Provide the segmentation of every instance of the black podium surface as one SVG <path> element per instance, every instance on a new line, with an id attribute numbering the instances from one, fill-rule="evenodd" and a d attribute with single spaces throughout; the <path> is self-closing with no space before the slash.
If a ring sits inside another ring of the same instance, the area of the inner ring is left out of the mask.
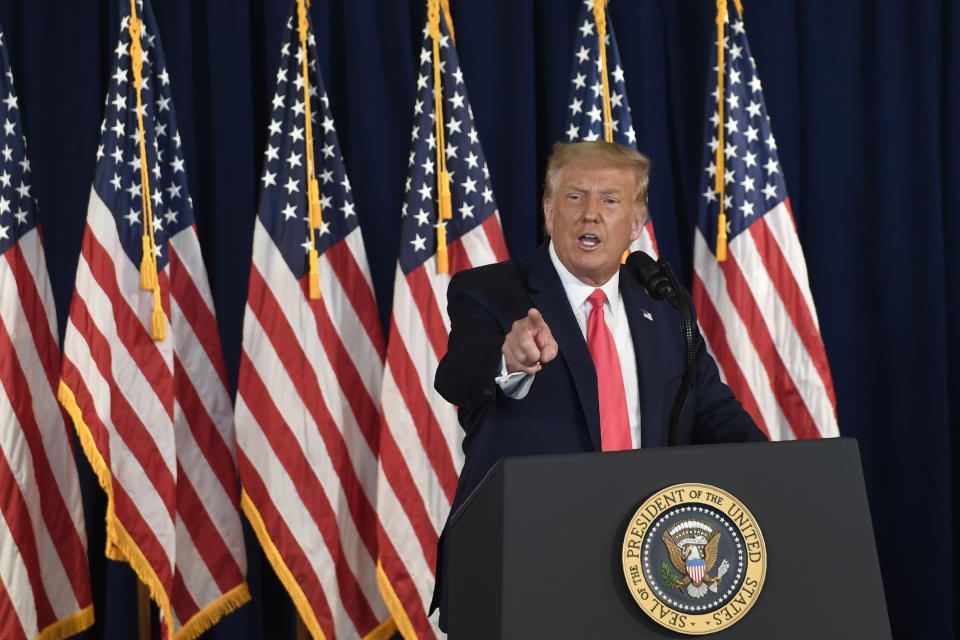
<path id="1" fill-rule="evenodd" d="M 708 636 L 719 638 L 890 638 L 890 630 L 856 441 L 842 438 L 814 441 L 694 446 L 606 453 L 525 457 L 501 460 L 451 521 L 450 556 L 449 634 L 452 640 L 485 638 L 677 638 L 683 636 L 654 622 L 637 605 L 627 588 L 620 559 L 624 535 L 635 511 L 648 496 L 669 485 L 694 482 L 714 485 L 736 496 L 753 514 L 766 542 L 767 564 L 765 583 L 753 607 L 735 625 Z"/>

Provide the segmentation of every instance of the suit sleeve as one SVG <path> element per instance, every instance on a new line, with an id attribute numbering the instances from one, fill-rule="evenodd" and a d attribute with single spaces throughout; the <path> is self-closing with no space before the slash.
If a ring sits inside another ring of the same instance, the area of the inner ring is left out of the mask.
<path id="1" fill-rule="evenodd" d="M 500 392 L 495 382 L 499 369 L 502 345 L 505 338 L 505 332 L 473 272 L 467 271 L 458 274 L 451 279 L 448 289 L 448 310 L 451 326 L 446 353 L 439 363 L 435 377 L 435 388 L 445 400 L 461 408 L 471 408 L 495 400 Z"/>

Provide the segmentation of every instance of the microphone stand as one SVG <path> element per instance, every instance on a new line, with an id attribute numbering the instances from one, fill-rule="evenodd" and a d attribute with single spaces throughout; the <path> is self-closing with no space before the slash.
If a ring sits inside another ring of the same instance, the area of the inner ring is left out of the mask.
<path id="1" fill-rule="evenodd" d="M 680 312 L 681 320 L 681 331 L 684 342 L 684 370 L 679 388 L 673 403 L 670 415 L 668 445 L 677 445 L 680 419 L 694 382 L 694 335 L 693 314 L 685 292 L 670 264 L 663 257 L 656 262 L 645 253 L 639 251 L 633 253 L 628 257 L 625 266 L 645 287 L 652 297 L 665 300 Z"/>

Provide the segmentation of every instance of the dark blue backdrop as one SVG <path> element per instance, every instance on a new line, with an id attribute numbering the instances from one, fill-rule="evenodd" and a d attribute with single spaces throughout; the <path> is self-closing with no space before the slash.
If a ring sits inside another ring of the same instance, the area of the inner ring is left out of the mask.
<path id="1" fill-rule="evenodd" d="M 960 325 L 960 160 L 960 44 L 950 38 L 960 28 L 960 4 L 933 0 L 744 0 L 747 30 L 764 87 L 836 386 L 841 433 L 859 438 L 894 637 L 954 637 L 957 630 L 957 443 L 960 349 L 954 329 Z M 231 384 L 235 384 L 259 171 L 287 0 L 156 0 L 154 7 L 165 49 L 200 235 L 213 290 Z M 103 100 L 119 26 L 120 0 L 5 0 L 0 15 L 17 83 L 61 329 L 69 306 L 94 163 Z M 451 0 L 458 50 L 511 254 L 526 254 L 538 243 L 538 205 L 545 155 L 563 130 L 577 8 L 577 0 Z M 412 119 L 414 58 L 425 16 L 425 0 L 314 0 L 312 11 L 321 64 L 368 249 L 381 317 L 389 316 L 401 201 Z M 639 145 L 655 162 L 650 202 L 661 250 L 688 282 L 715 3 L 711 0 L 614 0 L 609 10 L 619 43 Z M 132 573 L 102 559 L 104 497 L 81 460 L 98 623 L 88 637 L 134 637 L 136 623 Z M 250 537 L 248 549 L 254 602 L 228 617 L 208 635 L 225 638 L 293 637 L 294 610 Z M 857 576 L 837 576 L 823 566 L 823 577 L 857 588 Z M 823 604 L 813 596 L 797 615 L 814 615 Z"/>

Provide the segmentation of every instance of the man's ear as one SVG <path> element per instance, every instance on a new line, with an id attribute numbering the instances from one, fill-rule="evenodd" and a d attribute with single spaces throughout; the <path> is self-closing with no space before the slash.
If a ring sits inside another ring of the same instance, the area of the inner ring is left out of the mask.
<path id="1" fill-rule="evenodd" d="M 544 226 L 548 235 L 552 236 L 553 218 L 553 208 L 551 199 L 545 197 L 543 200 L 544 220 Z"/>
<path id="2" fill-rule="evenodd" d="M 644 211 L 640 209 L 634 216 L 630 232 L 630 239 L 631 243 L 639 237 L 646 221 L 646 216 Z"/>

